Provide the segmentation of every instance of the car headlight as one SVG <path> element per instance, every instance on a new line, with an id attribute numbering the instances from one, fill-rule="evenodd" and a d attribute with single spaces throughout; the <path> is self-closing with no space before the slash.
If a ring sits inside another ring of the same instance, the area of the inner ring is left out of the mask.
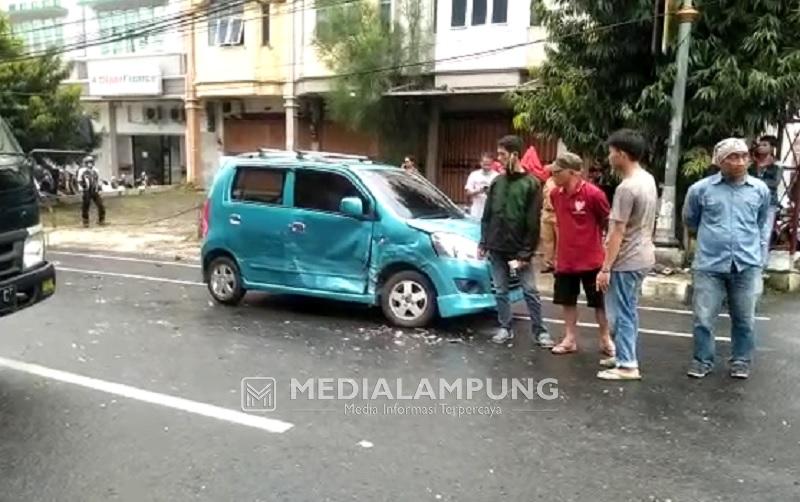
<path id="1" fill-rule="evenodd" d="M 45 242 L 44 233 L 41 225 L 36 225 L 38 226 L 28 228 L 28 236 L 25 241 L 23 255 L 23 268 L 27 270 L 41 264 L 45 259 Z"/>
<path id="2" fill-rule="evenodd" d="M 458 259 L 471 259 L 475 260 L 479 259 L 478 252 L 478 243 L 470 239 L 457 234 L 445 233 L 434 233 L 431 237 L 434 248 L 439 256 L 443 256 Z"/>

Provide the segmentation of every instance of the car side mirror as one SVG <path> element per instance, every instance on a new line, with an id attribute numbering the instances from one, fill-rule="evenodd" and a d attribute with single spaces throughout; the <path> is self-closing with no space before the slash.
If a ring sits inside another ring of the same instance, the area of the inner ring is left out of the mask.
<path id="1" fill-rule="evenodd" d="M 359 197 L 346 197 L 341 200 L 340 205 L 340 212 L 347 215 L 357 217 L 363 217 L 364 213 L 363 202 Z"/>

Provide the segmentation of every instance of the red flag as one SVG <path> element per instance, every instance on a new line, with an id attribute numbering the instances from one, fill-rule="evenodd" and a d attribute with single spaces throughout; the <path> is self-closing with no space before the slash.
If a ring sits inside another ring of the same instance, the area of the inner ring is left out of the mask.
<path id="1" fill-rule="evenodd" d="M 542 163 L 534 146 L 531 146 L 525 153 L 520 162 L 523 167 L 530 174 L 534 176 L 544 183 L 550 176 L 550 172 Z"/>

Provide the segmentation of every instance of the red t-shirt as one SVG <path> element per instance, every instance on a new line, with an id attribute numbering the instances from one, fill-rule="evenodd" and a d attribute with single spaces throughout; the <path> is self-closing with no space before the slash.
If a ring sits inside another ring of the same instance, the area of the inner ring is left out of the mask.
<path id="1" fill-rule="evenodd" d="M 556 273 L 572 273 L 585 272 L 600 269 L 604 260 L 603 233 L 606 228 L 610 211 L 609 203 L 604 192 L 593 184 L 581 180 L 575 192 L 570 195 L 564 187 L 551 190 L 550 196 L 555 213 L 557 230 Z"/>

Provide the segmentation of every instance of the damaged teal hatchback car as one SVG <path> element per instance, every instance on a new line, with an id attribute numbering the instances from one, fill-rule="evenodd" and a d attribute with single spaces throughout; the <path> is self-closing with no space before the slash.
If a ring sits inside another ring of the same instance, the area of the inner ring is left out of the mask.
<path id="1" fill-rule="evenodd" d="M 479 222 L 469 219 L 450 199 L 424 178 L 395 167 L 375 164 L 363 157 L 317 152 L 263 151 L 225 159 L 216 175 L 204 206 L 201 220 L 203 276 L 212 297 L 220 304 L 236 305 L 249 289 L 282 294 L 303 295 L 380 306 L 390 323 L 403 327 L 427 326 L 436 316 L 451 317 L 496 308 L 488 262 L 478 258 Z M 510 294 L 514 301 L 521 299 L 521 291 L 515 287 Z"/>

